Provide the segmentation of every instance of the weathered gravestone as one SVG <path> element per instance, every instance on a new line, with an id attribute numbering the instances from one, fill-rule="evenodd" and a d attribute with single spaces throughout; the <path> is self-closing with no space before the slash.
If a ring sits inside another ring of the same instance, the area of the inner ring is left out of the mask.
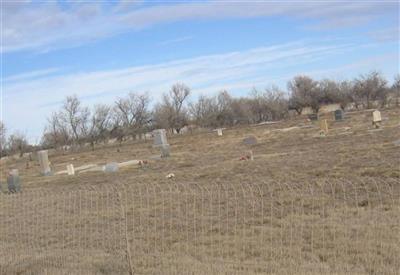
<path id="1" fill-rule="evenodd" d="M 164 145 L 159 146 L 161 152 L 161 156 L 162 158 L 166 158 L 170 156 L 170 146 L 168 144 L 164 144 Z"/>
<path id="2" fill-rule="evenodd" d="M 335 121 L 339 121 L 343 120 L 343 110 L 339 109 L 334 112 Z"/>
<path id="3" fill-rule="evenodd" d="M 379 110 L 375 110 L 372 114 L 373 115 L 373 119 L 372 124 L 376 127 L 374 128 L 379 128 L 380 124 L 382 120 L 380 111 Z"/>
<path id="4" fill-rule="evenodd" d="M 70 175 L 75 175 L 75 172 L 73 164 L 68 164 L 67 167 L 67 174 Z"/>
<path id="5" fill-rule="evenodd" d="M 46 150 L 42 150 L 37 152 L 38 159 L 40 166 L 42 176 L 43 175 L 51 175 L 51 171 L 50 164 L 48 158 L 48 151 Z"/>
<path id="6" fill-rule="evenodd" d="M 118 163 L 114 162 L 110 163 L 107 163 L 104 167 L 104 172 L 109 173 L 117 172 L 119 169 Z"/>
<path id="7" fill-rule="evenodd" d="M 257 144 L 257 138 L 254 136 L 248 136 L 250 137 L 245 137 L 247 138 L 243 139 L 243 144 L 246 145 L 253 145 Z"/>
<path id="8" fill-rule="evenodd" d="M 166 134 L 166 130 L 164 129 L 158 129 L 153 131 L 154 139 L 153 143 L 155 147 L 157 147 L 161 145 L 168 144 Z"/>
<path id="9" fill-rule="evenodd" d="M 327 119 L 322 119 L 324 120 L 321 120 L 320 124 L 320 128 L 323 133 L 326 134 L 328 133 L 328 124 Z"/>
<path id="10" fill-rule="evenodd" d="M 153 133 L 154 137 L 153 146 L 159 148 L 161 152 L 161 157 L 164 158 L 169 157 L 170 155 L 170 147 L 167 140 L 166 134 L 166 130 L 164 129 L 156 129 L 158 130 L 154 130 Z"/>
<path id="11" fill-rule="evenodd" d="M 18 169 L 12 169 L 9 173 L 7 180 L 8 189 L 10 193 L 13 193 L 20 192 L 20 181 Z"/>
<path id="12" fill-rule="evenodd" d="M 222 129 L 217 129 L 217 135 L 219 136 L 223 136 L 223 132 Z"/>

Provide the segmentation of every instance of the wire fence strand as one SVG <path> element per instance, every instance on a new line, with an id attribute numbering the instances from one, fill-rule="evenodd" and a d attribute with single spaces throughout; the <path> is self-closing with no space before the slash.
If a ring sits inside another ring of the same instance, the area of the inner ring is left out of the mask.
<path id="1" fill-rule="evenodd" d="M 54 190 L 39 189 L 10 194 L 0 194 L 0 274 L 206 274 L 255 274 L 259 273 L 282 274 L 398 274 L 400 267 L 400 181 L 396 179 L 384 179 L 364 178 L 357 180 L 330 179 L 310 181 L 305 183 L 277 181 L 233 184 L 217 182 L 203 186 L 193 183 L 164 182 L 149 185 L 116 183 L 112 186 L 99 186 L 87 188 Z"/>

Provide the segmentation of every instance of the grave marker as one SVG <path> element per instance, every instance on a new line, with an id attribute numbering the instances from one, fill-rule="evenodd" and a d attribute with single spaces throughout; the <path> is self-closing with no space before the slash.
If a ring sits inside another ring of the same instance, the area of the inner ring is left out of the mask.
<path id="1" fill-rule="evenodd" d="M 75 175 L 75 172 L 73 164 L 68 164 L 67 167 L 67 174 L 70 175 Z"/>
<path id="2" fill-rule="evenodd" d="M 254 159 L 253 152 L 251 149 L 249 152 L 249 158 L 252 162 Z"/>
<path id="3" fill-rule="evenodd" d="M 166 158 L 170 156 L 170 146 L 167 144 L 162 145 L 160 146 L 161 154 L 161 158 Z"/>
<path id="4" fill-rule="evenodd" d="M 51 171 L 48 158 L 48 151 L 46 150 L 42 150 L 37 152 L 38 159 L 40 166 L 41 170 L 41 174 L 47 176 L 47 175 L 51 175 Z"/>
<path id="5" fill-rule="evenodd" d="M 217 129 L 217 135 L 219 136 L 223 136 L 223 132 L 222 129 Z"/>
<path id="6" fill-rule="evenodd" d="M 335 111 L 334 112 L 335 121 L 339 121 L 343 120 L 343 110 L 339 109 Z"/>
<path id="7" fill-rule="evenodd" d="M 157 146 L 168 144 L 166 134 L 166 130 L 164 129 L 158 129 L 153 131 L 154 139 L 153 144 L 155 147 L 159 147 Z"/>
<path id="8" fill-rule="evenodd" d="M 160 149 L 162 158 L 166 158 L 170 156 L 170 147 L 167 140 L 166 134 L 166 130 L 164 129 L 153 130 L 154 139 L 153 144 L 154 147 L 158 147 Z"/>
<path id="9" fill-rule="evenodd" d="M 104 172 L 109 173 L 117 172 L 119 169 L 118 163 L 114 162 L 110 163 L 107 163 L 104 167 Z"/>
<path id="10" fill-rule="evenodd" d="M 324 134 L 327 134 L 328 132 L 328 124 L 327 119 L 323 119 L 322 121 L 321 119 L 320 128 L 323 133 L 324 131 Z"/>
<path id="11" fill-rule="evenodd" d="M 254 136 L 250 136 L 244 139 L 243 140 L 243 144 L 248 145 L 253 145 L 257 144 L 257 138 Z"/>
<path id="12" fill-rule="evenodd" d="M 380 126 L 380 124 L 382 120 L 381 116 L 381 112 L 379 110 L 375 110 L 372 114 L 373 115 L 373 119 L 372 123 L 375 128 L 379 128 Z"/>
<path id="13" fill-rule="evenodd" d="M 15 193 L 20 191 L 20 181 L 18 169 L 12 169 L 9 173 L 7 180 L 8 188 L 9 192 L 14 193 Z"/>

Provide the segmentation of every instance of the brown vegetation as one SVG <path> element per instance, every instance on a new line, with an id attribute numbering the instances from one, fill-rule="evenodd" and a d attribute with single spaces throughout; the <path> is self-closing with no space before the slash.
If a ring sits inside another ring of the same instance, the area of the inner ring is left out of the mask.
<path id="1" fill-rule="evenodd" d="M 171 155 L 170 159 L 156 160 L 151 157 L 159 153 L 152 145 L 152 141 L 128 141 L 120 145 L 103 145 L 96 149 L 76 152 L 56 152 L 50 155 L 53 170 L 63 170 L 68 163 L 79 165 L 136 159 L 149 159 L 148 165 L 125 168 L 114 174 L 91 172 L 70 176 L 40 177 L 38 163 L 23 158 L 1 164 L 4 179 L 7 169 L 19 168 L 23 187 L 22 194 L 0 196 L 0 266 L 7 275 L 17 271 L 21 274 L 128 274 L 132 267 L 134 274 L 161 274 L 250 274 L 254 273 L 295 274 L 396 274 L 400 268 L 399 254 L 400 186 L 399 156 L 400 148 L 395 142 L 399 139 L 400 109 L 390 109 L 382 112 L 382 128 L 377 130 L 371 126 L 371 111 L 347 113 L 344 121 L 336 122 L 327 114 L 330 128 L 327 136 L 319 136 L 319 122 L 311 122 L 302 117 L 268 125 L 226 128 L 221 138 L 214 132 L 208 132 L 169 136 Z M 238 161 L 249 150 L 253 151 L 255 161 Z M 246 145 L 241 141 L 248 136 L 255 136 L 258 141 L 255 145 Z M 171 180 L 164 177 L 170 172 L 176 176 Z"/>

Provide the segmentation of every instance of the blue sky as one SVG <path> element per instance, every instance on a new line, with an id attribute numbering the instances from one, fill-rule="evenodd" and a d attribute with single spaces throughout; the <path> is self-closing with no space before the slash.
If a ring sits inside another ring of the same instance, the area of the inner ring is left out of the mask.
<path id="1" fill-rule="evenodd" d="M 1 115 L 9 131 L 19 130 L 27 135 L 32 142 L 39 141 L 49 114 L 60 107 L 62 100 L 68 95 L 77 94 L 85 104 L 111 103 L 130 92 L 149 92 L 154 103 L 175 82 L 183 82 L 192 88 L 192 101 L 200 94 L 214 94 L 223 88 L 237 96 L 246 95 L 254 87 L 261 89 L 275 84 L 285 89 L 288 80 L 297 74 L 307 74 L 317 79 L 330 78 L 341 80 L 352 78 L 375 69 L 381 72 L 391 81 L 399 71 L 399 2 L 395 1 L 181 1 L 135 1 L 129 0 L 97 1 L 12 1 L 1 0 L 1 19 L 2 94 Z"/>

